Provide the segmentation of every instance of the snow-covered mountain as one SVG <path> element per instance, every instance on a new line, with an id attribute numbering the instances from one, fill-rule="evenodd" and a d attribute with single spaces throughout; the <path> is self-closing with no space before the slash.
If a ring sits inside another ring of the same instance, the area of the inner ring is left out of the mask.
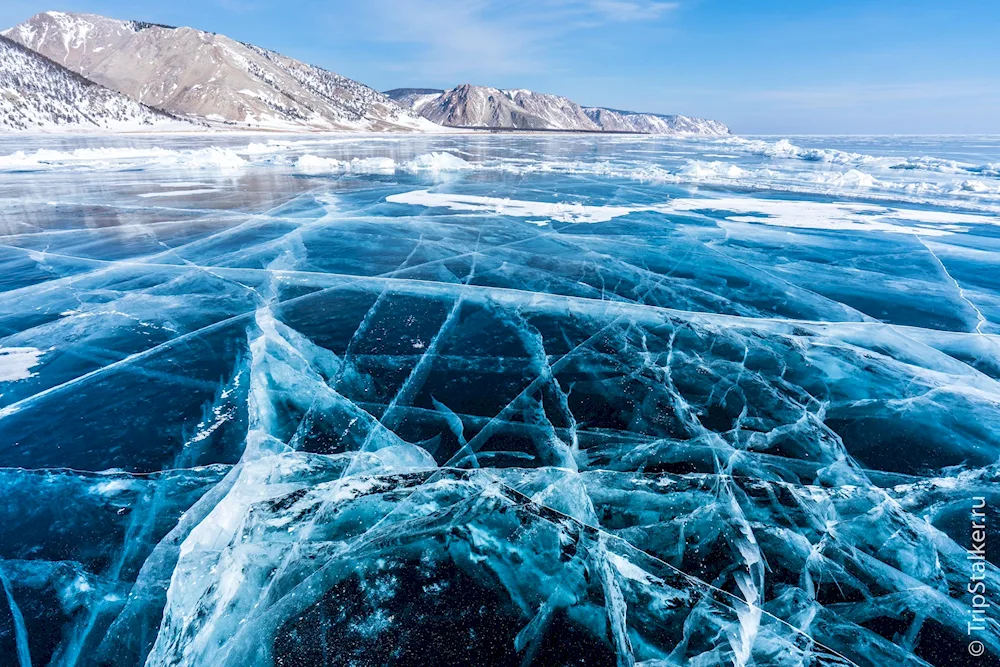
<path id="1" fill-rule="evenodd" d="M 410 109 L 419 114 L 421 109 L 426 104 L 437 100 L 445 91 L 442 89 L 420 88 L 398 88 L 383 93 L 402 106 Z"/>
<path id="2" fill-rule="evenodd" d="M 136 102 L 122 94 L 92 82 L 7 38 L 0 36 L 0 130 L 76 130 L 101 129 L 123 131 L 146 129 L 151 130 L 179 129 L 185 127 L 194 128 L 190 124 Z"/>
<path id="3" fill-rule="evenodd" d="M 432 91 L 414 94 L 414 89 L 402 89 L 390 91 L 386 94 L 398 101 L 409 103 L 412 109 L 431 121 L 442 125 L 458 127 L 484 127 L 534 129 L 600 130 L 599 126 L 588 118 L 580 106 L 566 98 L 523 90 L 508 90 L 465 84 L 434 95 Z"/>
<path id="4" fill-rule="evenodd" d="M 192 29 L 113 19 L 91 14 L 44 12 L 2 34 L 85 77 L 143 103 L 183 117 L 242 127 L 281 129 L 383 131 L 435 129 L 433 125 L 369 87 L 329 71 L 220 35 Z"/>
<path id="5" fill-rule="evenodd" d="M 585 107 L 584 111 L 588 117 L 606 131 L 620 131 L 653 134 L 693 134 L 713 136 L 722 136 L 730 133 L 729 127 L 718 121 L 680 115 L 669 115 L 617 110 L 599 107 Z"/>
<path id="6" fill-rule="evenodd" d="M 145 117 L 150 124 L 160 119 L 145 105 L 185 119 L 232 127 L 291 130 L 436 131 L 442 126 L 553 130 L 617 131 L 664 134 L 686 133 L 716 135 L 728 134 L 728 128 L 717 121 L 598 108 L 585 108 L 568 98 L 521 89 L 507 90 L 465 84 L 446 91 L 431 89 L 398 89 L 382 94 L 356 81 L 259 47 L 200 30 L 112 19 L 94 14 L 43 12 L 1 34 L 48 59 L 48 68 L 58 65 L 141 104 L 129 106 L 121 96 L 107 111 L 88 121 L 88 106 L 64 102 L 40 103 L 41 90 L 18 86 L 15 72 L 26 55 L 0 63 L 10 81 L 0 105 L 6 115 L 3 122 L 12 127 L 42 123 L 107 125 L 111 118 Z M 18 96 L 35 95 L 33 106 L 25 106 Z M 47 108 L 56 121 L 31 110 Z"/>
<path id="7" fill-rule="evenodd" d="M 729 134 L 729 129 L 722 122 L 677 115 L 665 115 L 624 111 L 595 107 L 584 107 L 564 97 L 521 89 L 508 90 L 465 84 L 446 91 L 432 89 L 404 88 L 387 91 L 386 95 L 437 124 L 456 127 L 482 127 L 528 129 L 631 132 L 657 134 L 697 134 L 717 136 Z"/>

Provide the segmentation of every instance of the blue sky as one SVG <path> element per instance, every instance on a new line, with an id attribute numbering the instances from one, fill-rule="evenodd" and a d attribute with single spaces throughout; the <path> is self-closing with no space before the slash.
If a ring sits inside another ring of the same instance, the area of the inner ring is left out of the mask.
<path id="1" fill-rule="evenodd" d="M 10 26 L 43 10 L 84 11 L 204 29 L 261 45 L 344 74 L 379 89 L 410 86 L 445 88 L 465 82 L 562 94 L 587 105 L 704 116 L 725 121 L 738 133 L 1000 133 L 1000 1 L 885 0 L 824 2 L 803 0 L 354 0 L 54 0 L 2 0 L 0 23 Z"/>

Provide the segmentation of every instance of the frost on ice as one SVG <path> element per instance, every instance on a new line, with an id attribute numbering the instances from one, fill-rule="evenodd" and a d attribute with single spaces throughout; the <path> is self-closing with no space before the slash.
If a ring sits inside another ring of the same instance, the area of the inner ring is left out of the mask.
<path id="1" fill-rule="evenodd" d="M 190 171 L 205 154 L 180 147 L 156 167 L 148 150 L 113 154 L 128 165 L 76 170 L 66 152 L 43 169 L 6 172 L 0 351 L 0 659 L 11 665 L 607 665 L 682 666 L 944 665 L 967 650 L 970 498 L 998 507 L 996 460 L 1000 451 L 1000 348 L 995 215 L 979 200 L 980 208 L 767 193 L 737 193 L 629 178 L 627 168 L 683 172 L 685 162 L 626 165 L 628 153 L 651 145 L 611 143 L 615 169 L 580 174 L 575 138 L 545 144 L 555 168 L 533 171 L 532 155 L 518 139 L 448 139 L 360 155 L 322 145 L 228 148 L 248 163 L 238 169 Z M 996 606 L 1000 582 L 992 552 L 981 569 L 989 605 L 980 639 L 990 658 L 1000 653 Z M 800 156 L 761 156 L 755 146 L 739 169 L 781 168 Z M 77 154 L 86 163 L 110 157 L 100 152 Z M 747 147 L 712 143 L 704 152 Z"/>

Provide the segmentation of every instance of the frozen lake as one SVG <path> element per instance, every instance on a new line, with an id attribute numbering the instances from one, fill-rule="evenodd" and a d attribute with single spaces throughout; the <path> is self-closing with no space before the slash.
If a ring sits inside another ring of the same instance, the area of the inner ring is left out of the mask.
<path id="1" fill-rule="evenodd" d="M 596 135 L 288 136 L 234 134 L 213 136 L 0 137 L 0 583 L 0 663 L 44 665 L 732 665 L 941 665 L 966 652 L 971 502 L 1000 508 L 1000 137 L 694 139 Z M 997 550 L 983 567 L 989 625 L 978 637 L 999 654 Z M 1000 524 L 990 508 L 989 540 Z"/>

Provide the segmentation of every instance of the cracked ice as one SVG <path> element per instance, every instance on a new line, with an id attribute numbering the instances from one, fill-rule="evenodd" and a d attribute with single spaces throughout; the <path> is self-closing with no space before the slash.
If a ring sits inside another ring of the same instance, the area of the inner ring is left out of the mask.
<path id="1" fill-rule="evenodd" d="M 967 664 L 970 501 L 986 498 L 989 548 L 996 544 L 997 460 L 1000 449 L 1000 189 L 990 145 L 871 140 L 860 146 L 721 139 L 466 136 L 275 140 L 243 146 L 238 138 L 188 139 L 74 139 L 78 146 L 0 146 L 0 312 L 0 588 L 0 663 L 7 665 L 474 665 L 763 666 Z M 986 598 L 982 665 L 1000 656 L 998 546 L 981 568 Z M 198 161 L 207 151 L 238 167 L 219 169 Z"/>

